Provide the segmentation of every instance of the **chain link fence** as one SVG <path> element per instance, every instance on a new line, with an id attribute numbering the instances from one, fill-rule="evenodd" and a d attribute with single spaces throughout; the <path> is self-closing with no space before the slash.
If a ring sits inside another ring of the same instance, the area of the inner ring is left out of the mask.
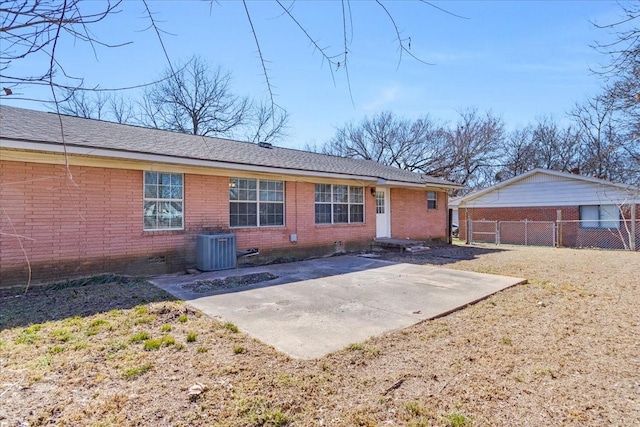
<path id="1" fill-rule="evenodd" d="M 468 226 L 470 242 L 485 243 L 564 247 L 593 248 L 640 251 L 640 221 L 623 220 L 607 223 L 600 221 L 576 220 L 540 221 L 508 221 L 468 220 Z"/>
<path id="2" fill-rule="evenodd" d="M 614 221 L 610 224 L 604 224 L 600 221 L 576 220 L 571 221 L 567 220 L 557 221 L 558 231 L 558 246 L 585 248 L 595 248 L 625 250 L 640 250 L 640 221 L 622 220 Z"/>
<path id="3" fill-rule="evenodd" d="M 523 220 L 525 221 L 502 221 L 498 222 L 499 238 L 499 243 L 521 245 L 548 246 L 556 246 L 556 225 L 554 222 L 534 221 Z"/>

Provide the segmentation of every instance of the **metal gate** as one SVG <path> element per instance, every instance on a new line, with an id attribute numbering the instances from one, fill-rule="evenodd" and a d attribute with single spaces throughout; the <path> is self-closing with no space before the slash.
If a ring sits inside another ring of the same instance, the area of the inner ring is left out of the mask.
<path id="1" fill-rule="evenodd" d="M 468 220 L 469 238 L 471 242 L 492 243 L 498 244 L 499 242 L 498 221 L 478 220 Z"/>

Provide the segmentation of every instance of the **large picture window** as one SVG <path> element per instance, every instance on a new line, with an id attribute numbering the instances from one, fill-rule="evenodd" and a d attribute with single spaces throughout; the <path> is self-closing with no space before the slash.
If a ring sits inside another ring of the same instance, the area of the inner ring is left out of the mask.
<path id="1" fill-rule="evenodd" d="M 343 223 L 364 223 L 364 188 L 355 186 L 324 184 L 315 184 L 315 223 L 320 224 Z"/>
<path id="2" fill-rule="evenodd" d="M 183 217 L 183 209 L 184 205 L 183 194 L 183 174 L 152 172 L 144 171 L 143 230 L 181 230 L 184 228 Z"/>
<path id="3" fill-rule="evenodd" d="M 229 182 L 230 222 L 230 227 L 249 227 L 272 226 L 280 226 L 284 225 L 284 181 L 261 180 L 238 178 L 231 178 Z"/>
<path id="4" fill-rule="evenodd" d="M 583 228 L 599 228 L 616 229 L 620 228 L 620 213 L 618 207 L 615 205 L 594 205 L 590 206 L 580 206 L 580 226 Z"/>

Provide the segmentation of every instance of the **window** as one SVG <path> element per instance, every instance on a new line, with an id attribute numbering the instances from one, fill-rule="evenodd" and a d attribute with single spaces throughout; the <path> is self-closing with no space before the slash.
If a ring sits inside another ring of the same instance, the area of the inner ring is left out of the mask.
<path id="1" fill-rule="evenodd" d="M 144 171 L 143 230 L 180 230 L 184 228 L 183 221 L 183 174 L 150 172 Z"/>
<path id="2" fill-rule="evenodd" d="M 384 195 L 385 197 L 385 192 L 383 191 L 376 191 L 375 195 L 376 199 L 376 213 L 379 214 L 384 214 L 385 212 L 385 200 Z"/>
<path id="3" fill-rule="evenodd" d="M 355 186 L 324 184 L 316 184 L 315 189 L 315 224 L 345 223 L 364 223 L 364 188 Z"/>
<path id="4" fill-rule="evenodd" d="M 437 208 L 437 193 L 434 191 L 427 191 L 427 208 L 430 210 L 436 210 Z"/>
<path id="5" fill-rule="evenodd" d="M 278 181 L 234 178 L 230 178 L 229 184 L 230 216 L 230 227 L 280 226 L 284 225 L 284 181 Z"/>
<path id="6" fill-rule="evenodd" d="M 617 229 L 620 228 L 620 214 L 617 205 L 593 205 L 591 206 L 580 206 L 580 226 L 583 228 L 613 228 Z"/>

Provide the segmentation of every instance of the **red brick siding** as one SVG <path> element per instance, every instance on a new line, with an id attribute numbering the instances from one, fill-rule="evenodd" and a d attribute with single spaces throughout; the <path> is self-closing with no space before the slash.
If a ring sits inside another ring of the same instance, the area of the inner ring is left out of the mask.
<path id="1" fill-rule="evenodd" d="M 25 283 L 27 278 L 27 258 L 31 264 L 33 281 L 40 282 L 104 272 L 143 274 L 170 272 L 195 263 L 195 235 L 204 232 L 229 230 L 228 177 L 186 174 L 184 180 L 185 231 L 142 232 L 143 171 L 88 167 L 71 167 L 72 178 L 68 177 L 64 167 L 55 165 L 0 161 L 0 285 Z M 308 254 L 331 253 L 335 248 L 334 242 L 341 241 L 347 249 L 365 248 L 375 236 L 375 201 L 370 195 L 370 188 L 365 188 L 365 224 L 315 225 L 314 183 L 287 182 L 285 188 L 286 226 L 276 227 L 230 229 L 236 234 L 239 249 L 258 247 L 262 257 L 291 256 L 296 257 Z M 289 241 L 291 233 L 298 233 L 298 242 L 294 244 Z"/>
<path id="2" fill-rule="evenodd" d="M 447 204 L 447 194 L 444 192 L 437 192 L 437 210 L 427 209 L 427 193 L 423 190 L 417 190 L 393 188 L 390 195 L 391 217 L 391 233 L 393 238 L 406 238 L 424 240 L 446 240 L 447 232 L 447 221 L 448 217 Z"/>

